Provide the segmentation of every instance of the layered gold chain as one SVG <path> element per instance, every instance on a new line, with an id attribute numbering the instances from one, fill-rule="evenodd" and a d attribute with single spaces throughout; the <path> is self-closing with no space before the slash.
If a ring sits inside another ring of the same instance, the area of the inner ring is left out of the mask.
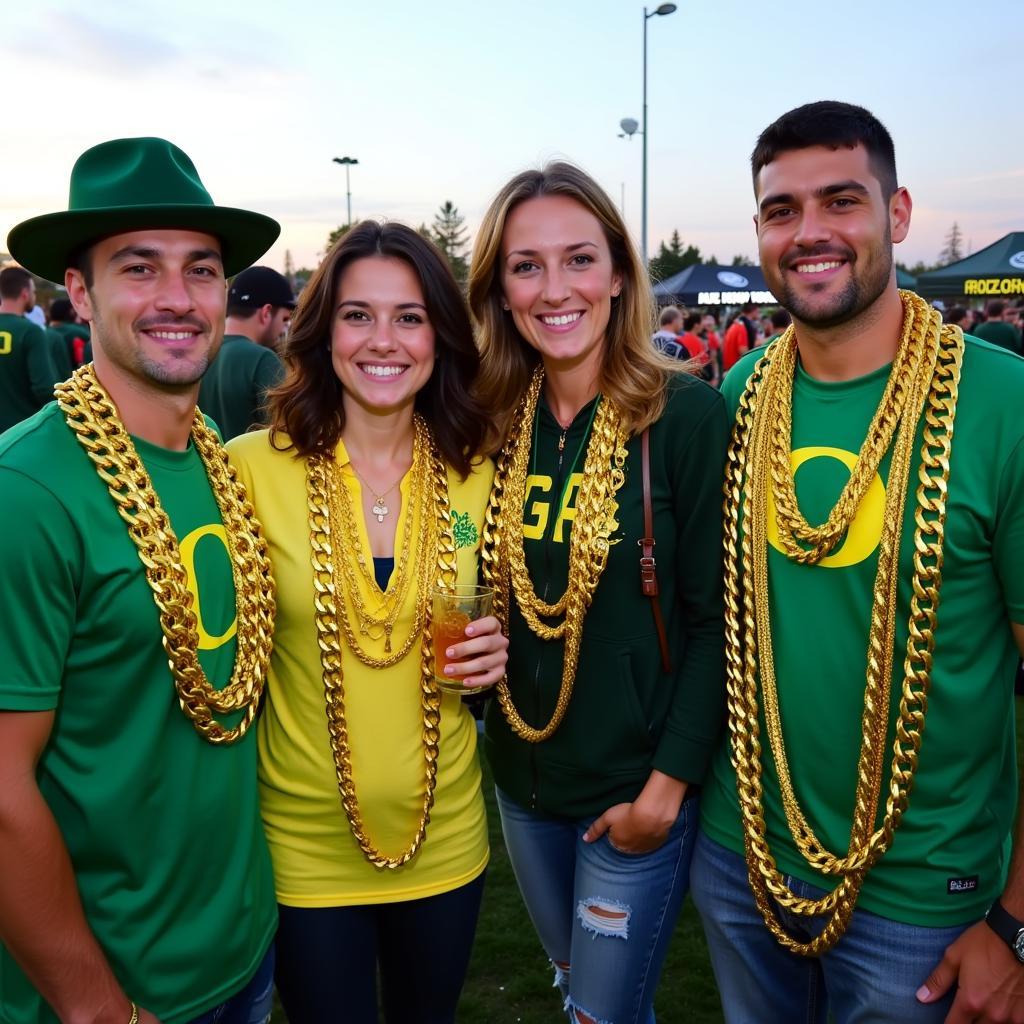
<path id="1" fill-rule="evenodd" d="M 512 594 L 531 632 L 545 640 L 564 639 L 563 673 L 555 708 L 550 721 L 542 729 L 529 726 L 514 705 L 506 677 L 497 686 L 497 697 L 502 713 L 518 737 L 536 744 L 551 737 L 563 720 L 571 699 L 581 643 L 584 618 L 605 567 L 610 549 L 610 538 L 618 526 L 617 492 L 624 485 L 627 435 L 618 410 L 610 399 L 601 396 L 588 443 L 569 544 L 568 588 L 554 604 L 537 597 L 525 560 L 523 513 L 535 415 L 543 381 L 543 369 L 539 366 L 514 418 L 508 439 L 499 456 L 484 526 L 482 562 L 484 578 L 495 588 L 494 609 L 507 635 Z M 555 625 L 546 624 L 543 618 L 562 618 Z"/>
<path id="2" fill-rule="evenodd" d="M 419 577 L 416 598 L 415 624 L 410 636 L 421 636 L 419 683 L 423 723 L 424 789 L 420 819 L 412 840 L 402 852 L 393 856 L 382 852 L 369 838 L 360 810 L 354 780 L 346 710 L 342 659 L 343 639 L 359 657 L 361 649 L 348 622 L 344 586 L 337 573 L 337 561 L 345 561 L 341 525 L 332 516 L 332 490 L 343 488 L 333 458 L 314 455 L 307 462 L 307 496 L 314 589 L 315 619 L 322 666 L 328 728 L 342 804 L 353 835 L 367 860 L 379 868 L 397 868 L 411 861 L 425 839 L 435 792 L 439 750 L 441 693 L 435 682 L 430 617 L 430 585 L 449 588 L 456 582 L 457 564 L 449 501 L 447 471 L 435 443 L 421 417 L 415 417 L 415 429 L 421 460 L 427 463 L 422 486 L 410 496 L 419 500 L 418 509 L 406 508 L 407 521 L 418 512 L 417 546 L 426 552 L 428 571 Z M 383 659 L 360 659 L 376 668 L 394 664 L 401 658 L 393 654 Z M 407 654 L 412 642 L 403 645 Z"/>
<path id="3" fill-rule="evenodd" d="M 335 586 L 346 598 L 338 603 L 342 626 L 348 645 L 360 661 L 372 668 L 386 668 L 398 663 L 407 655 L 422 629 L 426 602 L 423 596 L 429 590 L 434 561 L 429 544 L 412 544 L 412 531 L 416 515 L 406 514 L 401 542 L 396 552 L 395 584 L 386 592 L 381 592 L 362 551 L 354 509 L 336 463 L 328 459 L 329 497 L 333 523 L 337 525 L 337 536 L 347 543 L 354 557 L 335 560 Z M 413 461 L 409 493 L 418 497 L 428 493 L 430 462 L 430 436 L 424 422 L 417 417 L 414 423 Z M 396 653 L 392 647 L 393 627 L 404 605 L 409 584 L 409 564 L 413 562 L 412 579 L 417 581 L 419 598 L 413 623 L 405 640 Z M 362 599 L 358 576 L 372 595 L 380 594 L 380 612 L 371 611 Z M 384 658 L 379 658 L 367 653 L 359 639 L 384 640 Z M 353 628 L 349 608 L 358 624 L 358 630 Z M 353 561 L 359 568 L 358 575 L 353 568 Z"/>
<path id="4" fill-rule="evenodd" d="M 271 650 L 275 611 L 274 586 L 266 543 L 247 496 L 214 432 L 210 430 L 197 409 L 190 436 L 203 463 L 225 530 L 234 583 L 237 623 L 235 660 L 229 685 L 217 691 L 208 680 L 199 661 L 196 616 L 176 536 L 143 463 L 113 403 L 89 364 L 78 369 L 68 380 L 56 386 L 55 395 L 66 420 L 106 486 L 138 552 L 158 611 L 169 667 L 182 710 L 202 737 L 213 744 L 230 744 L 243 737 L 253 721 L 259 706 Z M 213 715 L 243 711 L 241 721 L 227 729 Z"/>
<path id="5" fill-rule="evenodd" d="M 792 328 L 765 352 L 741 397 L 727 461 L 725 515 L 727 682 L 732 760 L 736 772 L 750 882 L 757 905 L 768 927 L 784 947 L 804 955 L 817 955 L 833 947 L 845 931 L 866 874 L 889 847 L 908 804 L 923 732 L 940 590 L 948 474 L 964 340 L 958 328 L 942 327 L 938 313 L 913 293 L 901 292 L 905 316 L 900 345 L 885 392 L 847 486 L 822 528 L 810 527 L 798 512 L 791 459 L 792 393 L 797 344 Z M 792 560 L 816 565 L 852 524 L 860 501 L 891 443 L 893 448 L 871 611 L 861 743 L 849 850 L 842 858 L 828 851 L 816 836 L 799 804 L 788 768 L 773 660 L 768 586 L 767 507 L 769 492 L 776 505 L 781 547 Z M 882 824 L 875 830 L 888 725 L 901 535 L 915 434 L 922 410 L 925 422 L 916 496 L 911 610 L 889 790 Z M 764 816 L 758 690 L 760 679 L 768 735 L 776 764 L 787 823 L 798 850 L 812 868 L 841 880 L 835 889 L 815 901 L 797 896 L 787 887 L 768 846 Z M 821 932 L 810 942 L 798 942 L 779 925 L 772 901 L 801 916 L 829 915 Z"/>

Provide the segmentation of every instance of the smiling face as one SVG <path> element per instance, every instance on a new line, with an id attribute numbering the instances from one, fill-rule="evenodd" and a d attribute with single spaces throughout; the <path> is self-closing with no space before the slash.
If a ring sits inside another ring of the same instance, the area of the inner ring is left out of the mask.
<path id="1" fill-rule="evenodd" d="M 528 199 L 516 206 L 507 219 L 502 239 L 501 286 L 507 306 L 521 337 L 540 354 L 548 369 L 582 369 L 596 379 L 603 357 L 612 299 L 622 291 L 621 275 L 616 271 L 602 225 L 596 217 L 576 200 L 555 194 Z"/>
<path id="2" fill-rule="evenodd" d="M 892 246 L 907 236 L 912 203 L 905 189 L 899 188 L 891 197 L 883 196 L 882 187 L 870 165 L 868 151 L 862 146 L 832 148 L 817 146 L 783 152 L 760 170 L 755 183 L 759 210 L 755 216 L 761 265 L 769 288 L 796 320 L 823 329 L 851 320 L 876 302 L 889 286 L 895 287 Z"/>
<path id="3" fill-rule="evenodd" d="M 355 260 L 342 271 L 337 285 L 331 340 L 332 365 L 343 387 L 346 418 L 359 409 L 376 414 L 393 413 L 407 407 L 411 410 L 416 395 L 428 382 L 434 367 L 435 334 L 429 319 L 420 280 L 410 265 L 393 257 L 375 256 Z"/>
<path id="4" fill-rule="evenodd" d="M 188 391 L 199 381 L 220 346 L 223 336 L 226 290 L 218 239 L 203 233 L 170 229 L 129 232 L 106 238 L 92 246 L 86 257 L 91 263 L 92 281 L 87 287 L 82 271 L 70 269 L 65 277 L 69 295 L 80 316 L 91 322 L 97 368 L 125 379 L 130 378 L 167 391 Z"/>

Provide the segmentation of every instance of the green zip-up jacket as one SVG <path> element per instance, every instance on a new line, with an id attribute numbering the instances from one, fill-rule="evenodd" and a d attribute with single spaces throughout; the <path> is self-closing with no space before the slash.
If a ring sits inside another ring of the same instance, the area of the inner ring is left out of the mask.
<path id="1" fill-rule="evenodd" d="M 682 374 L 671 383 L 665 413 L 650 429 L 651 476 L 660 602 L 671 651 L 671 673 L 663 672 L 651 601 L 641 593 L 638 541 L 644 534 L 640 436 L 629 440 L 625 482 L 618 493 L 618 521 L 608 562 L 586 614 L 574 689 L 566 717 L 552 737 L 537 745 L 514 736 L 494 700 L 487 712 L 485 745 L 497 786 L 518 804 L 544 813 L 577 819 L 597 815 L 616 803 L 635 800 L 653 768 L 694 784 L 701 783 L 721 730 L 724 713 L 724 658 L 721 557 L 722 473 L 729 429 L 725 404 L 720 394 L 698 379 Z M 563 452 L 558 452 L 562 430 L 541 398 L 524 509 L 524 541 L 527 565 L 537 596 L 552 602 L 566 590 L 570 536 L 593 403 L 582 409 L 566 433 Z M 512 598 L 508 675 L 514 705 L 529 724 L 541 728 L 551 719 L 562 677 L 564 640 L 542 641 L 527 626 Z"/>

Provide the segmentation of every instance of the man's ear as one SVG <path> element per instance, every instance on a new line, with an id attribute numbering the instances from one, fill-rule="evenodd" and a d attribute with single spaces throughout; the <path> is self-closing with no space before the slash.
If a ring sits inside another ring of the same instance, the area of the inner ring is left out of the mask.
<path id="1" fill-rule="evenodd" d="M 81 270 L 70 268 L 65 271 L 65 286 L 70 300 L 79 317 L 83 320 L 91 323 L 93 319 L 93 310 L 91 297 Z"/>
<path id="2" fill-rule="evenodd" d="M 893 194 L 889 201 L 889 211 L 891 235 L 894 243 L 902 242 L 908 235 L 911 221 L 912 207 L 912 199 L 906 187 L 899 187 Z"/>

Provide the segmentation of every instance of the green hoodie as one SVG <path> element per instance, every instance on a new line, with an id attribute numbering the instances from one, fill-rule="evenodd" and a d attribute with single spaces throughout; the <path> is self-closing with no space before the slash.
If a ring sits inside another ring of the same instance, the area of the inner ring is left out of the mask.
<path id="1" fill-rule="evenodd" d="M 515 737 L 494 700 L 488 710 L 485 746 L 498 787 L 515 802 L 543 813 L 575 818 L 597 815 L 616 803 L 635 800 L 653 768 L 692 783 L 701 783 L 720 732 L 724 711 L 724 675 L 721 576 L 722 470 L 729 429 L 724 400 L 714 389 L 682 373 L 671 382 L 665 412 L 650 430 L 650 457 L 660 601 L 669 639 L 672 672 L 664 674 L 650 600 L 641 593 L 638 542 L 644 527 L 640 437 L 629 440 L 625 482 L 618 494 L 618 521 L 608 562 L 585 618 L 575 686 L 566 717 L 552 737 L 539 745 Z M 562 430 L 541 397 L 524 509 L 524 540 L 527 565 L 535 591 L 543 600 L 554 601 L 566 589 L 570 532 L 594 403 L 581 410 L 568 430 L 560 460 L 559 446 Z M 561 681 L 565 641 L 542 641 L 531 632 L 512 599 L 508 676 L 514 704 L 529 724 L 541 728 L 551 719 Z"/>

